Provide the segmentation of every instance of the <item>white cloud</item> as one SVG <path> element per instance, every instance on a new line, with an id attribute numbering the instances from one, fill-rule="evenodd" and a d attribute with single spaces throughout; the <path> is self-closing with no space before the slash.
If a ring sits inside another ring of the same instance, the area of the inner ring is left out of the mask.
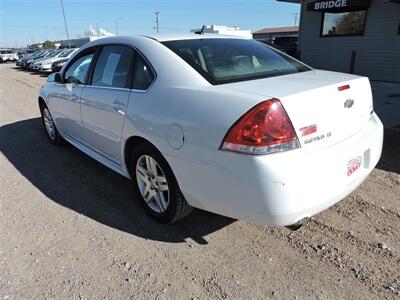
<path id="1" fill-rule="evenodd" d="M 88 30 L 85 31 L 83 35 L 85 37 L 95 37 L 99 36 L 101 37 L 114 36 L 114 34 L 113 33 L 106 30 L 102 28 L 99 28 L 98 30 L 91 25 L 90 25 L 88 29 Z"/>

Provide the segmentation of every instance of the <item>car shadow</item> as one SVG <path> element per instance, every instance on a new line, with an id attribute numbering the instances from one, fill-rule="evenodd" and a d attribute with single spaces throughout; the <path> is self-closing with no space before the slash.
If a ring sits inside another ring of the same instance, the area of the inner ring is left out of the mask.
<path id="1" fill-rule="evenodd" d="M 385 129 L 384 136 L 384 142 L 381 160 L 380 160 L 376 168 L 383 170 L 400 174 L 400 130 L 394 129 Z"/>
<path id="2" fill-rule="evenodd" d="M 148 217 L 138 202 L 132 197 L 131 183 L 128 179 L 110 170 L 71 146 L 57 147 L 50 144 L 45 135 L 40 118 L 34 118 L 8 124 L 0 127 L 0 150 L 22 175 L 51 200 L 101 223 L 114 228 L 143 238 L 174 243 L 184 242 L 188 237 L 200 244 L 206 244 L 205 236 L 223 228 L 236 220 L 199 210 L 195 210 L 190 216 L 180 222 L 170 225 L 161 224 Z"/>

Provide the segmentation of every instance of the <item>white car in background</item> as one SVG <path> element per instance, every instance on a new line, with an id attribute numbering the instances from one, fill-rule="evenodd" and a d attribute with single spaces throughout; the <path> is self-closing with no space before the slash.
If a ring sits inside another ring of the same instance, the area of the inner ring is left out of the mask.
<path id="1" fill-rule="evenodd" d="M 41 61 L 38 67 L 38 70 L 42 72 L 52 72 L 52 64 L 55 62 L 70 58 L 79 48 L 74 48 L 72 49 L 66 49 L 62 52 L 55 56 L 50 58 L 46 58 Z"/>
<path id="2" fill-rule="evenodd" d="M 7 49 L 0 49 L 0 63 L 7 62 L 13 62 L 18 60 L 19 58 L 17 53 L 11 50 Z"/>
<path id="3" fill-rule="evenodd" d="M 84 45 L 62 69 L 60 73 L 49 76 L 48 83 L 40 90 L 39 105 L 45 130 L 50 141 L 55 145 L 65 140 L 111 169 L 132 180 L 136 198 L 151 216 L 162 222 L 170 223 L 185 217 L 195 207 L 227 216 L 267 225 L 293 225 L 337 203 L 360 185 L 377 164 L 381 154 L 383 139 L 383 125 L 374 111 L 369 79 L 365 77 L 313 69 L 281 52 L 251 39 L 210 35 L 106 37 Z"/>

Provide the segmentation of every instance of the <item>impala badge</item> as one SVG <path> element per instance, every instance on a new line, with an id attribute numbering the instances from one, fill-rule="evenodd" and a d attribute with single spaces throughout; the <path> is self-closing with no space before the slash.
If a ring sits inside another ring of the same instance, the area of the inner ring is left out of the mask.
<path id="1" fill-rule="evenodd" d="M 344 107 L 347 108 L 351 108 L 354 104 L 354 100 L 351 99 L 347 99 L 344 103 Z"/>

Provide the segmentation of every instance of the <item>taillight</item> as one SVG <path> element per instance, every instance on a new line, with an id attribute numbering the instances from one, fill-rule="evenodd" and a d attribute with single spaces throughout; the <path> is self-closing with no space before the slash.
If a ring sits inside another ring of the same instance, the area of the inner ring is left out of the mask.
<path id="1" fill-rule="evenodd" d="M 220 149 L 241 152 L 252 154 L 265 154 L 292 149 L 300 147 L 300 145 L 292 124 L 286 112 L 281 103 L 278 99 L 271 99 L 260 103 L 251 109 L 232 126 L 226 135 Z"/>

